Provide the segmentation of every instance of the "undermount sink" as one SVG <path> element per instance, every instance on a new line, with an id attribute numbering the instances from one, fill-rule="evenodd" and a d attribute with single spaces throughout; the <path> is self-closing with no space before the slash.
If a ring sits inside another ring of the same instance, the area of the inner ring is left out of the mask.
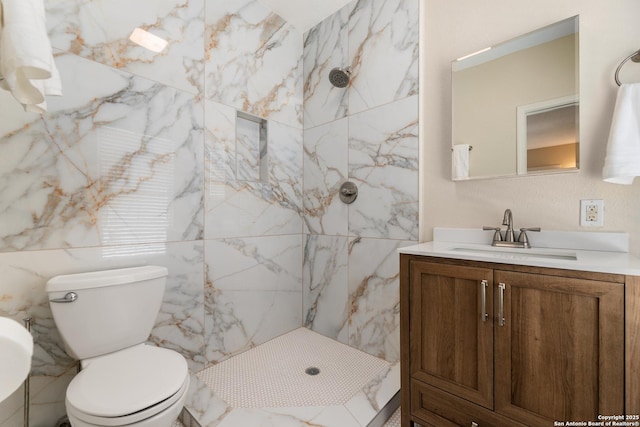
<path id="1" fill-rule="evenodd" d="M 488 246 L 482 246 L 455 246 L 449 250 L 459 253 L 465 253 L 485 256 L 487 257 L 507 259 L 529 259 L 533 258 L 540 259 L 552 259 L 568 261 L 577 261 L 577 256 L 576 252 L 543 248 L 537 249 L 528 249 L 508 248 Z"/>

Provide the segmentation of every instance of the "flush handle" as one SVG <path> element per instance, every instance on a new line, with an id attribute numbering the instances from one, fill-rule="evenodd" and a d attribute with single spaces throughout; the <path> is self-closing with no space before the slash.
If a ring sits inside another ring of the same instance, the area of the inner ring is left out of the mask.
<path id="1" fill-rule="evenodd" d="M 486 280 L 482 280 L 480 286 L 481 284 L 481 303 L 482 321 L 485 322 L 488 320 L 488 315 L 486 307 L 486 294 L 488 285 L 488 281 Z"/>
<path id="2" fill-rule="evenodd" d="M 75 301 L 79 298 L 78 297 L 77 293 L 73 292 L 69 292 L 62 298 L 61 298 L 54 299 L 48 300 L 53 303 L 70 303 Z"/>
<path id="3" fill-rule="evenodd" d="M 506 287 L 507 286 L 503 283 L 499 283 L 498 288 L 499 286 L 499 310 L 498 314 L 499 322 L 499 326 L 500 326 L 504 327 L 506 323 L 506 320 L 504 316 L 504 295 Z"/>

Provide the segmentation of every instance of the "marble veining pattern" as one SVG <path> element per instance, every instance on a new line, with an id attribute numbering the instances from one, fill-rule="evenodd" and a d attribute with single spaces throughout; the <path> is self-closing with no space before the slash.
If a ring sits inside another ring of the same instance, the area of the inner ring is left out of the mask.
<path id="1" fill-rule="evenodd" d="M 236 117 L 236 129 L 235 152 L 233 163 L 237 179 L 243 181 L 250 181 L 257 182 L 261 180 L 261 167 L 264 163 L 266 158 L 261 155 L 267 151 L 260 148 L 264 144 L 262 137 L 263 132 L 261 124 L 254 121 L 245 119 L 240 117 Z"/>
<path id="2" fill-rule="evenodd" d="M 13 130 L 1 129 L 0 156 L 4 160 L 0 165 L 0 251 L 122 244 L 197 238 L 203 234 L 202 202 L 202 118 L 197 114 L 198 102 L 193 96 L 68 54 L 57 56 L 57 61 L 68 96 L 49 100 L 49 113 L 45 116 L 25 115 L 23 126 Z M 93 84 L 96 79 L 102 82 L 98 88 Z"/>
<path id="3" fill-rule="evenodd" d="M 348 119 L 342 119 L 304 131 L 304 216 L 305 232 L 315 234 L 348 236 L 348 206 L 339 199 L 339 192 L 341 184 L 348 180 Z"/>
<path id="4" fill-rule="evenodd" d="M 57 420 L 57 416 L 52 416 L 52 414 L 65 414 L 65 406 L 63 396 L 70 382 L 77 372 L 74 365 L 65 372 L 57 376 L 44 376 L 42 375 L 32 376 L 30 380 L 30 404 L 29 425 L 34 426 L 48 426 Z M 0 402 L 0 425 L 10 427 L 24 426 L 23 399 L 23 389 L 21 386 L 17 392 Z"/>
<path id="5" fill-rule="evenodd" d="M 184 355 L 192 372 L 202 369 L 206 363 L 204 356 L 204 294 L 202 285 L 203 269 L 204 246 L 202 241 L 173 243 L 168 244 L 166 254 L 153 261 L 167 267 L 169 271 L 163 302 L 150 337 L 149 341 L 159 346 L 172 349 Z"/>
<path id="6" fill-rule="evenodd" d="M 125 0 L 59 0 L 45 2 L 50 39 L 54 47 L 112 67 L 122 69 L 138 75 L 193 94 L 200 92 L 203 86 L 204 30 L 204 0 L 137 0 L 133 2 Z M 135 28 L 140 28 L 164 40 L 169 44 L 160 52 L 155 52 L 132 42 L 129 38 Z"/>
<path id="7" fill-rule="evenodd" d="M 216 183 L 223 183 L 229 181 L 237 180 L 236 167 L 236 117 L 237 113 L 235 109 L 216 102 L 205 100 L 204 105 L 205 133 L 205 177 L 207 185 L 207 195 L 216 195 Z"/>
<path id="8" fill-rule="evenodd" d="M 349 15 L 354 3 L 351 3 L 332 15 L 310 30 L 305 34 L 304 49 L 304 124 L 306 129 L 338 119 L 346 116 L 348 107 L 349 88 L 336 88 L 329 81 L 328 77 L 330 70 L 336 67 L 348 67 L 348 25 Z"/>
<path id="9" fill-rule="evenodd" d="M 219 362 L 271 339 L 295 328 L 301 324 L 301 293 L 289 291 L 222 291 L 214 287 L 207 286 L 205 290 L 207 305 L 205 313 L 206 335 L 206 349 L 205 356 L 207 364 Z"/>
<path id="10" fill-rule="evenodd" d="M 55 325 L 44 288 L 47 280 L 57 275 L 144 265 L 159 265 L 167 267 L 170 273 L 168 278 L 161 309 L 149 339 L 150 343 L 174 349 L 184 355 L 193 371 L 202 369 L 204 348 L 203 335 L 204 300 L 203 289 L 198 279 L 202 277 L 202 242 L 179 242 L 105 247 L 12 252 L 0 254 L 0 271 L 3 277 L 0 287 L 0 315 L 19 321 L 28 316 L 33 317 L 34 355 L 32 362 L 32 374 L 35 382 L 31 389 L 34 396 L 32 411 L 34 423 L 41 418 L 50 421 L 64 414 L 64 390 L 76 372 L 76 362 L 66 354 L 61 338 Z M 0 404 L 0 414 L 13 414 L 10 419 L 21 420 L 21 388 L 8 399 Z M 5 425 L 3 420 L 0 416 L 0 425 Z M 7 420 L 9 426 L 16 425 Z M 19 417 L 13 412 L 20 412 Z"/>
<path id="11" fill-rule="evenodd" d="M 194 373 L 190 374 L 190 384 L 185 403 L 185 407 L 197 423 L 202 427 L 214 427 L 219 425 L 221 419 L 225 418 L 233 409 L 224 400 L 217 396 L 209 386 Z"/>
<path id="12" fill-rule="evenodd" d="M 400 368 L 398 363 L 391 364 L 369 356 L 360 359 L 356 351 L 303 328 L 299 328 L 268 343 L 258 346 L 250 351 L 193 375 L 185 406 L 196 422 L 203 426 L 259 426 L 272 425 L 277 426 L 366 427 L 384 405 L 398 392 L 400 384 Z M 225 382 L 217 383 L 219 377 L 231 374 L 243 375 L 252 369 L 259 370 L 259 374 L 252 372 L 249 376 L 262 375 L 255 382 L 235 389 L 226 387 L 223 391 L 234 404 L 225 403 L 216 393 Z M 289 383 L 289 387 L 276 396 L 268 394 L 260 397 L 262 403 L 273 402 L 275 406 L 263 407 L 256 403 L 251 393 L 259 393 L 261 388 L 273 387 L 271 381 L 282 374 L 288 379 L 274 381 Z M 308 359 L 321 358 L 313 363 L 325 370 L 335 369 L 340 373 L 336 378 L 334 373 L 327 372 L 328 378 L 301 376 L 289 372 L 299 366 L 308 366 Z M 353 380 L 359 384 L 338 398 L 332 394 L 328 395 L 323 388 L 329 384 L 333 387 L 342 387 L 335 381 L 353 386 Z M 368 371 L 364 378 L 341 372 L 354 362 L 365 364 L 357 368 Z M 338 366 L 341 362 L 329 361 L 333 356 L 345 361 L 345 366 Z M 292 338 L 299 345 L 290 351 Z M 328 366 L 322 366 L 322 360 L 327 360 Z M 308 390 L 309 387 L 318 387 L 318 390 Z M 329 404 L 335 400 L 342 404 Z M 323 349 L 314 351 L 319 346 Z"/>
<path id="13" fill-rule="evenodd" d="M 418 239 L 418 56 L 418 30 L 419 2 L 415 0 L 356 0 L 323 21 L 305 35 L 304 69 L 305 87 L 304 192 L 304 232 L 311 234 L 306 239 L 304 281 L 305 325 L 369 353 L 393 361 L 399 357 L 397 267 L 394 263 L 395 248 Z M 352 71 L 350 84 L 344 89 L 333 88 L 327 80 L 330 69 L 349 65 Z M 346 206 L 337 198 L 339 185 L 346 180 L 353 181 L 359 188 L 358 198 L 353 204 Z M 339 236 L 349 236 L 347 261 L 334 262 L 344 250 Z M 348 279 L 341 276 L 341 265 L 347 265 Z M 349 294 L 344 301 L 345 288 Z"/>
<path id="14" fill-rule="evenodd" d="M 300 235 L 209 240 L 205 242 L 206 279 L 205 294 L 205 325 L 206 359 L 208 363 L 215 363 L 298 327 L 302 322 L 301 316 L 302 244 Z"/>
<path id="15" fill-rule="evenodd" d="M 353 114 L 391 102 L 418 94 L 419 24 L 419 2 L 415 0 L 358 0 L 349 18 L 349 61 L 352 71 L 351 81 L 349 89 L 349 113 Z"/>
<path id="16" fill-rule="evenodd" d="M 349 235 L 380 238 L 418 240 L 418 160 L 419 152 L 418 129 L 418 98 L 414 96 L 349 117 L 349 175 L 359 188 L 358 198 L 349 208 Z"/>
<path id="17" fill-rule="evenodd" d="M 237 0 L 232 2 L 208 2 L 206 7 L 205 50 L 205 95 L 208 99 L 228 105 L 256 116 L 270 119 L 302 128 L 302 36 L 297 30 L 256 0 Z"/>
<path id="18" fill-rule="evenodd" d="M 339 334 L 344 329 L 348 318 L 348 291 L 347 287 L 348 265 L 347 238 L 321 235 L 307 235 L 304 249 L 303 280 L 303 299 L 304 325 L 314 331 L 348 344 L 348 336 Z"/>
<path id="19" fill-rule="evenodd" d="M 400 366 L 399 362 L 395 362 L 370 380 L 346 405 L 349 410 L 361 425 L 365 425 L 378 414 L 391 399 L 392 399 L 399 389 L 400 379 Z"/>
<path id="20" fill-rule="evenodd" d="M 288 190 L 296 190 L 290 186 L 271 185 L 264 183 L 231 181 L 210 183 L 207 198 L 207 209 L 206 224 L 212 224 L 205 228 L 206 238 L 223 238 L 237 236 L 278 235 L 300 232 L 302 227 L 300 214 L 296 203 L 292 203 L 285 198 L 292 193 Z"/>
<path id="21" fill-rule="evenodd" d="M 236 119 L 235 110 L 220 104 L 206 101 L 206 131 L 205 135 L 206 157 L 205 173 L 207 177 L 205 188 L 206 213 L 205 220 L 205 239 L 247 236 L 274 235 L 300 233 L 302 228 L 302 133 L 300 129 L 269 120 L 266 153 L 259 161 L 267 163 L 259 165 L 255 163 L 253 176 L 261 179 L 246 180 L 247 172 L 242 176 L 237 175 L 236 132 Z M 264 180 L 262 174 L 256 168 L 265 168 Z"/>
<path id="22" fill-rule="evenodd" d="M 310 30 L 305 34 L 304 57 L 304 117 L 306 129 L 418 94 L 418 78 L 419 2 L 415 0 L 358 0 L 349 4 Z M 348 66 L 351 70 L 350 84 L 345 88 L 335 88 L 327 81 L 331 68 Z"/>
<path id="23" fill-rule="evenodd" d="M 0 253 L 0 263 L 4 279 L 0 285 L 0 315 L 9 317 L 19 321 L 26 316 L 32 316 L 34 321 L 32 330 L 35 346 L 31 372 L 35 375 L 45 375 L 58 376 L 65 372 L 75 363 L 66 353 L 53 319 L 44 288 L 47 280 L 57 275 L 144 265 L 165 265 L 169 270 L 163 303 L 150 338 L 151 342 L 180 351 L 188 360 L 192 369 L 201 369 L 203 348 L 202 317 L 204 313 L 204 302 L 202 286 L 198 286 L 197 278 L 202 276 L 202 242 L 169 243 L 106 247 L 101 248 L 61 249 L 25 252 Z M 9 294 L 9 287 L 17 283 L 21 285 Z"/>
<path id="24" fill-rule="evenodd" d="M 24 112 L 5 91 L 0 93 L 0 271 L 6 279 L 0 285 L 0 314 L 18 320 L 32 314 L 36 347 L 33 365 L 38 396 L 34 402 L 34 420 L 55 420 L 64 412 L 64 390 L 74 373 L 74 363 L 64 351 L 44 293 L 44 282 L 56 274 L 150 264 L 166 265 L 170 272 L 164 301 L 149 342 L 180 351 L 188 360 L 192 373 L 304 324 L 376 356 L 397 359 L 397 293 L 391 258 L 397 246 L 417 237 L 417 171 L 411 140 L 416 139 L 417 107 L 410 106 L 417 90 L 417 0 L 356 0 L 309 32 L 305 38 L 255 0 L 226 2 L 199 0 L 113 0 L 58 0 L 46 2 L 48 27 L 66 96 L 48 99 L 49 113 L 42 116 Z M 336 419 L 331 408 L 284 408 L 234 412 L 226 403 L 201 387 L 188 403 L 203 425 L 233 425 L 233 420 L 276 420 L 287 425 L 347 426 L 378 405 L 375 395 L 383 389 L 372 383 Z M 265 162 L 253 162 L 253 143 L 237 147 L 236 109 L 267 119 L 268 137 Z M 168 47 L 157 55 L 127 40 L 136 26 L 168 40 Z M 360 204 L 350 209 L 337 200 L 337 188 L 344 178 L 361 184 Z M 18 392 L 0 406 L 0 426 L 13 426 L 21 418 L 20 397 Z M 355 69 L 350 87 L 337 91 L 326 80 L 331 67 L 347 65 Z M 410 187 L 397 193 L 403 180 Z"/>
<path id="25" fill-rule="evenodd" d="M 356 238 L 349 241 L 349 320 L 345 332 L 349 337 L 349 345 L 388 361 L 398 361 L 400 356 L 399 345 L 399 259 L 397 252 L 398 247 L 410 245 L 414 241 L 401 241 L 385 239 L 372 239 Z"/>

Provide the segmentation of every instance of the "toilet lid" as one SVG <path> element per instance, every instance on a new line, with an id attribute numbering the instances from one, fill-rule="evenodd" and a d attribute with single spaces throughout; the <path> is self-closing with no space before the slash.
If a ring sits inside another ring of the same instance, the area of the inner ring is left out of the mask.
<path id="1" fill-rule="evenodd" d="M 175 394 L 183 384 L 188 373 L 187 365 L 183 356 L 172 350 L 146 345 L 140 345 L 95 359 L 73 379 L 67 390 L 66 397 L 68 402 L 78 410 L 84 413 L 101 417 L 114 417 L 125 416 L 155 405 Z"/>

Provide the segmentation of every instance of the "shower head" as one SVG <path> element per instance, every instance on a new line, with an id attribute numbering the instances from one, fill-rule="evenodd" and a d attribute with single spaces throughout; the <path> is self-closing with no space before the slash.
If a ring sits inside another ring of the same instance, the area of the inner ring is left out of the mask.
<path id="1" fill-rule="evenodd" d="M 342 88 L 346 87 L 349 83 L 350 77 L 351 72 L 349 67 L 344 68 L 336 67 L 331 70 L 329 74 L 329 80 L 331 84 L 338 88 Z"/>

